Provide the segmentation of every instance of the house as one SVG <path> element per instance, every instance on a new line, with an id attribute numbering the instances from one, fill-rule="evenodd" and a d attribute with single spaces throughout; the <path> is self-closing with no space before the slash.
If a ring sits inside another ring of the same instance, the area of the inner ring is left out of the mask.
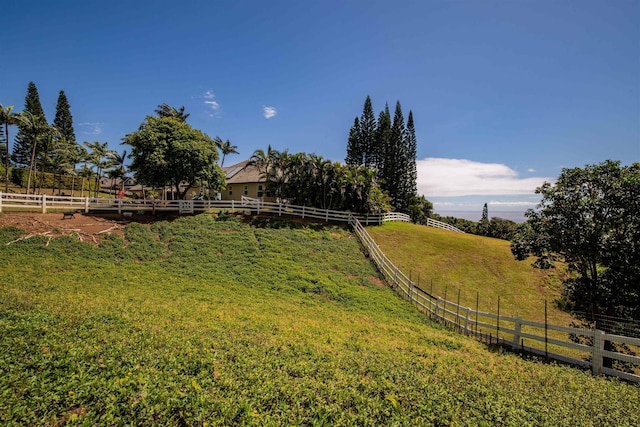
<path id="1" fill-rule="evenodd" d="M 241 200 L 242 196 L 253 198 L 259 198 L 265 200 L 272 199 L 272 196 L 266 192 L 266 180 L 257 165 L 249 160 L 246 160 L 239 163 L 223 168 L 226 174 L 226 188 L 222 190 L 221 197 L 222 200 Z"/>

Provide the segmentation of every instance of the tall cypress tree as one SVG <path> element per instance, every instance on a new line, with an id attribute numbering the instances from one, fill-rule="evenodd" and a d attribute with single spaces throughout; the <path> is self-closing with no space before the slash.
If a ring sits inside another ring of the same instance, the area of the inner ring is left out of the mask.
<path id="1" fill-rule="evenodd" d="M 387 174 L 389 173 L 387 158 L 389 154 L 391 129 L 391 119 L 388 104 L 386 102 L 384 110 L 379 113 L 378 123 L 376 135 L 377 162 L 376 166 L 378 170 L 378 176 L 381 181 L 381 188 L 384 190 L 388 189 L 386 188 Z"/>
<path id="2" fill-rule="evenodd" d="M 376 122 L 371 100 L 370 96 L 367 96 L 363 108 L 363 112 L 360 121 L 360 125 L 361 145 L 363 149 L 363 164 L 368 167 L 375 167 L 377 160 L 375 139 L 376 133 Z"/>
<path id="3" fill-rule="evenodd" d="M 61 139 L 64 139 L 68 144 L 73 145 L 77 144 L 73 126 L 73 120 L 70 111 L 70 106 L 64 91 L 60 90 L 56 108 L 56 115 L 53 124 L 59 131 Z"/>
<path id="4" fill-rule="evenodd" d="M 360 122 L 357 116 L 354 120 L 354 124 L 350 130 L 349 135 L 347 147 L 347 156 L 344 162 L 348 165 L 352 165 L 359 166 L 363 164 L 363 153 L 361 141 L 361 137 Z"/>
<path id="5" fill-rule="evenodd" d="M 399 211 L 404 212 L 408 207 L 404 192 L 404 181 L 407 170 L 405 150 L 404 147 L 406 131 L 402 112 L 400 102 L 397 101 L 390 133 L 389 148 L 388 154 L 385 161 L 385 169 L 387 181 L 386 185 L 392 200 L 392 205 Z"/>
<path id="6" fill-rule="evenodd" d="M 405 183 L 405 196 L 409 201 L 417 195 L 417 167 L 416 163 L 417 153 L 417 138 L 416 138 L 414 122 L 412 111 L 410 110 L 407 121 L 406 132 L 405 153 L 406 170 Z"/>
<path id="7" fill-rule="evenodd" d="M 30 166 L 31 148 L 31 144 L 38 141 L 31 141 L 31 138 L 19 127 L 18 132 L 16 136 L 12 154 L 12 159 L 18 166 Z M 28 85 L 27 94 L 25 100 L 25 106 L 23 112 L 29 112 L 37 121 L 43 125 L 47 124 L 44 112 L 41 105 L 38 91 L 35 83 L 31 81 Z"/>

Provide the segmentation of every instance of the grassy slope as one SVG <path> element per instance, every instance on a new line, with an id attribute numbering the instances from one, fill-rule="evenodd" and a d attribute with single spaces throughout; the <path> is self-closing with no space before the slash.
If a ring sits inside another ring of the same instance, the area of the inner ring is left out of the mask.
<path id="1" fill-rule="evenodd" d="M 429 227 L 403 223 L 388 223 L 383 226 L 366 228 L 384 253 L 406 274 L 410 271 L 414 280 L 420 277 L 421 288 L 429 291 L 433 285 L 433 294 L 443 297 L 446 289 L 448 301 L 456 301 L 459 289 L 461 304 L 475 309 L 478 292 L 479 310 L 496 313 L 499 296 L 501 314 L 537 321 L 544 322 L 544 300 L 548 300 L 548 313 L 549 323 L 568 326 L 573 318 L 555 307 L 554 301 L 559 298 L 562 288 L 560 275 L 564 274 L 562 268 L 547 270 L 534 269 L 531 265 L 533 260 L 519 262 L 513 258 L 508 241 L 466 234 L 454 233 Z"/>
<path id="2" fill-rule="evenodd" d="M 375 272 L 362 256 L 356 239 L 342 229 L 258 229 L 233 220 L 221 221 L 202 215 L 147 227 L 133 224 L 126 229 L 127 243 L 113 237 L 98 248 L 66 238 L 50 241 L 34 238 L 5 246 L 20 233 L 13 229 L 0 230 L 0 421 L 6 425 L 83 423 L 89 425 L 147 424 L 170 425 L 287 425 L 638 425 L 639 388 L 600 378 L 572 369 L 525 361 L 515 356 L 490 352 L 480 344 L 431 325 L 390 290 L 376 284 Z"/>

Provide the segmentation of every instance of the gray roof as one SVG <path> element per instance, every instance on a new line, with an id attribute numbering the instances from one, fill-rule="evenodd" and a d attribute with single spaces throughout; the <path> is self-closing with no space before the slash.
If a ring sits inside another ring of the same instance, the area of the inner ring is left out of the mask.
<path id="1" fill-rule="evenodd" d="M 223 168 L 226 174 L 226 180 L 227 184 L 253 183 L 266 182 L 266 180 L 262 177 L 262 173 L 256 165 L 249 160 L 245 160 L 245 161 Z"/>

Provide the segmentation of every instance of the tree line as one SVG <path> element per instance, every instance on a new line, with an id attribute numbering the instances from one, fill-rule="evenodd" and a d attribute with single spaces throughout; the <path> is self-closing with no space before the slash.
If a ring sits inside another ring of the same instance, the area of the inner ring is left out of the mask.
<path id="1" fill-rule="evenodd" d="M 280 151 L 268 147 L 267 151 L 260 149 L 253 153 L 251 160 L 260 170 L 266 181 L 266 192 L 273 197 L 298 205 L 337 210 L 376 214 L 390 210 L 389 197 L 383 192 L 378 184 L 375 170 L 361 165 L 345 165 L 338 162 L 333 162 L 315 154 L 299 153 L 289 154 L 288 150 Z"/>
<path id="2" fill-rule="evenodd" d="M 43 187 L 49 187 L 60 192 L 64 188 L 71 188 L 73 193 L 76 178 L 81 179 L 81 193 L 85 190 L 86 181 L 96 196 L 100 185 L 99 181 L 105 172 L 111 179 L 124 178 L 126 151 L 121 154 L 108 149 L 108 142 L 84 141 L 82 145 L 77 142 L 69 103 L 64 90 L 60 90 L 57 102 L 55 117 L 51 125 L 47 121 L 40 100 L 38 90 L 34 82 L 28 84 L 23 112 L 13 112 L 13 106 L 0 106 L 0 122 L 3 126 L 2 145 L 2 162 L 4 170 L 4 191 L 8 192 L 11 181 L 26 188 L 27 194 L 41 192 Z M 17 126 L 18 130 L 11 151 L 9 130 L 10 126 Z M 61 178 L 71 176 L 71 184 Z"/>
<path id="3" fill-rule="evenodd" d="M 393 209 L 397 211 L 412 214 L 424 201 L 417 198 L 417 175 L 416 160 L 417 142 L 413 114 L 410 110 L 406 124 L 405 123 L 400 102 L 396 103 L 394 115 L 392 121 L 388 104 L 379 114 L 376 120 L 370 96 L 366 96 L 361 117 L 355 117 L 353 125 L 349 132 L 345 162 L 348 165 L 363 166 L 377 170 L 377 175 L 380 186 L 389 195 Z"/>

